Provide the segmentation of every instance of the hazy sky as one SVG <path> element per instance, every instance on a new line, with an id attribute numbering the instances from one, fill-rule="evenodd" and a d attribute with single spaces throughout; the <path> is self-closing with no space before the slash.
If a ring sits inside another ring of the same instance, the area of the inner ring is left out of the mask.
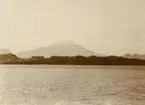
<path id="1" fill-rule="evenodd" d="M 36 48 L 41 47 L 49 46 L 50 44 L 59 40 L 72 40 L 98 53 L 109 54 L 122 54 L 127 52 L 136 53 L 134 52 L 141 53 L 145 53 L 145 0 L 0 0 L 0 48 L 8 48 L 13 52 L 17 52 Z"/>

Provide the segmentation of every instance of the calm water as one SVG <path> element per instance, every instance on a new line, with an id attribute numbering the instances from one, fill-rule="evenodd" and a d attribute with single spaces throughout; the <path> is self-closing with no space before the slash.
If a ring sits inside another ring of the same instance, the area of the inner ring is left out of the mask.
<path id="1" fill-rule="evenodd" d="M 107 67 L 99 66 L 41 66 L 24 66 L 12 65 L 14 66 L 8 65 L 0 65 L 0 105 L 145 105 L 145 67 L 113 67 L 105 66 Z"/>

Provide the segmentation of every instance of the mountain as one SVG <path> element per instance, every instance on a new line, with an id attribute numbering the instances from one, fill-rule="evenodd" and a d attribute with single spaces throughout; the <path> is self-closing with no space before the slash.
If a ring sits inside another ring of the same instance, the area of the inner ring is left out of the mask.
<path id="1" fill-rule="evenodd" d="M 0 54 L 7 54 L 12 53 L 7 49 L 0 49 Z"/>
<path id="2" fill-rule="evenodd" d="M 21 52 L 15 55 L 19 56 L 17 57 L 26 58 L 30 58 L 32 56 L 42 56 L 46 57 L 57 56 L 74 56 L 78 55 L 89 56 L 91 55 L 102 56 L 101 54 L 98 54 L 92 51 L 87 49 L 80 45 L 79 45 L 76 43 L 72 41 L 66 40 L 62 40 L 57 42 L 47 47 L 41 48 L 40 48 L 33 50 L 22 52 Z"/>
<path id="3" fill-rule="evenodd" d="M 135 53 L 131 54 L 128 53 L 126 54 L 122 57 L 135 59 L 140 59 L 145 60 L 145 54 L 139 54 Z"/>

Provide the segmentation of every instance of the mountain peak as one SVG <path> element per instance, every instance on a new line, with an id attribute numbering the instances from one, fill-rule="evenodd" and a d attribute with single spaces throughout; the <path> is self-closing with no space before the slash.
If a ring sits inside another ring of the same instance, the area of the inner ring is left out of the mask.
<path id="1" fill-rule="evenodd" d="M 92 51 L 88 49 L 87 49 L 71 40 L 61 40 L 59 41 L 58 41 L 47 47 L 35 49 L 36 50 L 31 50 L 23 52 L 17 54 L 18 57 L 24 58 L 28 58 L 32 56 L 42 56 L 46 57 L 57 56 L 78 56 L 76 55 L 88 56 L 95 55 L 99 56 L 102 54 L 96 54 L 96 52 Z"/>
<path id="2" fill-rule="evenodd" d="M 55 45 L 73 45 L 77 44 L 77 43 L 71 40 L 60 40 L 52 44 Z"/>

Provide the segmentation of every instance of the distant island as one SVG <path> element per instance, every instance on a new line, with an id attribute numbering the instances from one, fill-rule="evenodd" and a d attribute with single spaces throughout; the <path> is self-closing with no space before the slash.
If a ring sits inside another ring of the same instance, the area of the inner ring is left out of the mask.
<path id="1" fill-rule="evenodd" d="M 72 41 L 68 40 L 60 40 L 47 47 L 37 48 L 39 49 L 30 50 L 14 54 L 12 53 L 7 49 L 0 49 L 0 64 L 39 64 L 64 65 L 145 65 L 145 55 L 135 54 L 129 54 L 129 53 L 122 56 L 107 56 L 103 54 L 97 53 L 86 48 Z"/>
<path id="2" fill-rule="evenodd" d="M 57 65 L 129 65 L 127 66 L 132 65 L 134 65 L 145 66 L 145 60 L 137 59 L 133 59 L 127 58 L 116 56 L 104 56 L 104 57 L 90 56 L 87 57 L 79 55 L 77 56 L 54 56 L 47 58 L 46 58 L 43 56 L 32 56 L 31 58 L 23 59 L 25 58 L 20 58 L 13 54 L 1 54 L 0 57 L 0 63 L 3 64 L 25 64 L 29 65 L 36 64 L 40 64 Z"/>

